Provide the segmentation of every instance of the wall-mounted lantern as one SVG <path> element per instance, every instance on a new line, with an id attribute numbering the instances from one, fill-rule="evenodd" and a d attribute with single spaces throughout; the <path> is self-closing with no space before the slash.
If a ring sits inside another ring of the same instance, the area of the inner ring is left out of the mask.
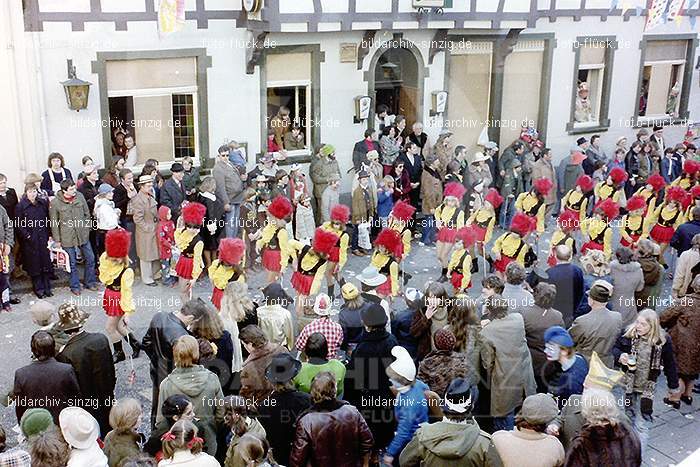
<path id="1" fill-rule="evenodd" d="M 365 120 L 369 118 L 372 100 L 371 96 L 357 96 L 354 100 L 355 113 L 354 118 L 354 123 L 360 123 Z"/>
<path id="2" fill-rule="evenodd" d="M 444 113 L 446 108 L 448 93 L 445 91 L 432 91 L 432 101 L 431 105 L 430 116 L 435 116 Z"/>
<path id="3" fill-rule="evenodd" d="M 67 59 L 68 77 L 69 79 L 61 83 L 63 85 L 69 109 L 78 111 L 87 108 L 89 92 L 90 82 L 84 81 L 76 77 L 76 72 L 71 59 Z"/>

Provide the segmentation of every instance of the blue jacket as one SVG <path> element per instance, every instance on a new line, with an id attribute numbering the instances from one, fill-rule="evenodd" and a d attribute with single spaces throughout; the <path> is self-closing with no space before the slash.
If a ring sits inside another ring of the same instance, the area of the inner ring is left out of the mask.
<path id="1" fill-rule="evenodd" d="M 554 363 L 558 370 L 552 376 L 552 378 L 547 381 L 548 391 L 557 399 L 560 406 L 568 400 L 570 395 L 578 394 L 582 394 L 584 381 L 588 373 L 589 367 L 584 357 L 577 353 L 575 356 L 574 364 L 566 370 L 562 370 L 561 365 L 557 362 Z"/>
<path id="2" fill-rule="evenodd" d="M 377 192 L 378 203 L 377 208 L 377 213 L 379 217 L 388 217 L 390 213 L 393 208 L 394 201 L 393 200 L 393 193 L 383 190 Z"/>
<path id="3" fill-rule="evenodd" d="M 568 263 L 555 265 L 547 270 L 547 282 L 556 286 L 557 293 L 551 308 L 561 312 L 565 323 L 566 327 L 570 326 L 574 319 L 575 310 L 578 308 L 584 294 L 584 283 L 583 272 L 579 266 Z"/>
<path id="4" fill-rule="evenodd" d="M 679 256 L 684 252 L 690 249 L 692 239 L 696 234 L 700 234 L 700 221 L 691 220 L 691 221 L 685 223 L 678 227 L 671 240 L 670 245 L 677 251 Z"/>
<path id="5" fill-rule="evenodd" d="M 415 361 L 417 359 L 418 339 L 410 333 L 411 326 L 415 312 L 412 308 L 408 308 L 400 312 L 391 320 L 391 332 L 396 338 L 398 344 L 406 349 Z"/>
<path id="6" fill-rule="evenodd" d="M 667 184 L 671 183 L 674 180 L 680 176 L 682 172 L 682 166 L 680 162 L 675 157 L 670 160 L 665 156 L 661 158 L 660 165 L 660 173 L 663 177 Z M 669 168 L 669 163 L 673 164 L 672 165 L 671 170 L 671 175 L 668 174 Z"/>
<path id="7" fill-rule="evenodd" d="M 395 415 L 398 425 L 395 436 L 387 448 L 386 453 L 393 457 L 397 457 L 413 437 L 420 424 L 428 421 L 428 407 L 424 392 L 429 389 L 427 385 L 418 379 L 408 392 L 397 396 L 395 411 Z"/>

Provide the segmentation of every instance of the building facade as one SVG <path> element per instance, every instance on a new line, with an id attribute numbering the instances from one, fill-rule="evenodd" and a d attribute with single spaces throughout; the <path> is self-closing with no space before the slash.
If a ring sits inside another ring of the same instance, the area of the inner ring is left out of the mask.
<path id="1" fill-rule="evenodd" d="M 306 148 L 289 152 L 288 162 L 308 163 L 313 145 L 333 143 L 343 172 L 351 167 L 352 146 L 375 121 L 373 109 L 380 103 L 412 122 L 421 121 L 432 142 L 444 127 L 454 132 L 454 142 L 475 153 L 486 134 L 502 146 L 517 138 L 523 123 L 536 127 L 558 160 L 565 156 L 575 138 L 600 133 L 608 150 L 621 135 L 632 139 L 637 127 L 660 123 L 668 126 L 669 140 L 679 141 L 692 119 L 700 120 L 698 35 L 693 26 L 700 13 L 700 1 L 680 17 L 645 32 L 647 0 L 630 1 L 631 9 L 612 8 L 607 0 L 257 0 L 186 0 L 184 27 L 162 38 L 158 31 L 159 0 L 27 0 L 2 2 L 0 64 L 7 72 L 1 80 L 0 99 L 10 118 L 2 130 L 6 149 L 1 169 L 15 186 L 29 172 L 44 170 L 49 152 L 62 152 L 69 167 L 79 168 L 82 156 L 91 155 L 102 165 L 110 164 L 113 134 L 120 130 L 134 134 L 142 162 L 155 157 L 166 170 L 172 161 L 190 155 L 201 165 L 208 166 L 220 145 L 232 139 L 244 145 L 250 166 L 267 147 L 267 136 L 280 105 L 288 107 L 294 120 L 300 124 Z M 67 60 L 72 60 L 78 78 L 91 82 L 87 108 L 77 112 L 68 108 L 64 88 Z M 357 107 L 361 96 L 371 97 L 370 113 L 365 120 Z M 580 102 L 583 87 L 588 91 L 587 103 Z"/>

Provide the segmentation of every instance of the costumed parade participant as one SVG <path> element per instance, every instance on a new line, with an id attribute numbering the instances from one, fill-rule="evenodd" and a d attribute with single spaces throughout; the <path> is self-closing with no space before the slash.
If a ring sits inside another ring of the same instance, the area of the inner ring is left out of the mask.
<path id="1" fill-rule="evenodd" d="M 644 227 L 644 232 L 660 246 L 659 262 L 666 268 L 669 268 L 664 258 L 664 254 L 677 228 L 685 221 L 684 214 L 685 209 L 690 201 L 690 196 L 681 186 L 672 186 L 667 190 L 664 202 L 655 209 L 654 212 L 647 216 Z"/>
<path id="2" fill-rule="evenodd" d="M 398 232 L 401 237 L 403 245 L 403 257 L 406 257 L 410 253 L 411 249 L 412 232 L 411 231 L 411 224 L 416 208 L 410 204 L 404 201 L 398 201 L 394 206 L 389 217 L 388 227 Z"/>
<path id="3" fill-rule="evenodd" d="M 593 179 L 587 175 L 581 175 L 576 181 L 576 187 L 566 193 L 561 202 L 561 212 L 570 211 L 578 217 L 578 222 L 575 227 L 576 230 L 580 227 L 580 223 L 586 218 L 587 214 L 588 203 L 591 191 L 594 190 L 595 184 Z"/>
<path id="4" fill-rule="evenodd" d="M 105 239 L 105 252 L 100 256 L 99 271 L 99 279 L 106 286 L 103 297 L 102 305 L 107 315 L 106 332 L 114 348 L 113 362 L 117 363 L 126 359 L 122 344 L 122 338 L 125 337 L 132 348 L 134 358 L 138 357 L 140 350 L 139 340 L 129 331 L 126 315 L 135 311 L 132 293 L 134 274 L 133 269 L 129 267 L 129 260 L 128 256 L 131 240 L 131 234 L 126 230 L 119 228 L 107 232 Z"/>
<path id="5" fill-rule="evenodd" d="M 557 217 L 557 230 L 552 234 L 547 262 L 548 266 L 552 267 L 557 264 L 556 255 L 556 248 L 561 245 L 565 245 L 569 247 L 572 255 L 576 255 L 576 241 L 572 234 L 577 229 L 580 224 L 578 214 L 570 210 L 566 210 Z"/>
<path id="6" fill-rule="evenodd" d="M 526 243 L 525 239 L 536 227 L 534 220 L 519 211 L 514 216 L 511 222 L 510 231 L 503 234 L 497 238 L 492 248 L 492 254 L 491 259 L 493 267 L 497 275 L 503 279 L 505 278 L 505 272 L 506 268 L 511 262 L 516 261 L 524 267 L 528 267 L 532 265 L 536 259 L 536 253 L 532 250 L 531 246 Z"/>
<path id="7" fill-rule="evenodd" d="M 246 279 L 244 273 L 245 243 L 242 239 L 236 238 L 224 238 L 220 240 L 218 251 L 218 258 L 214 260 L 208 269 L 208 273 L 213 289 L 211 300 L 217 310 L 221 310 L 221 301 L 228 283 L 233 282 L 240 282 L 245 283 Z"/>
<path id="8" fill-rule="evenodd" d="M 442 203 L 435 210 L 435 220 L 438 231 L 437 236 L 437 255 L 442 267 L 440 282 L 445 282 L 448 280 L 447 275 L 447 265 L 449 261 L 449 255 L 455 241 L 457 230 L 464 226 L 465 214 L 460 206 L 466 189 L 463 185 L 454 182 L 446 185 L 444 192 L 444 198 Z"/>
<path id="9" fill-rule="evenodd" d="M 267 208 L 268 218 L 268 223 L 263 227 L 261 235 L 256 244 L 256 250 L 262 252 L 262 266 L 267 272 L 267 284 L 277 282 L 280 278 L 286 268 L 292 253 L 289 244 L 289 236 L 285 226 L 293 211 L 293 208 L 288 198 L 280 195 L 274 198 Z"/>
<path id="10" fill-rule="evenodd" d="M 377 287 L 377 294 L 383 298 L 389 299 L 399 294 L 399 274 L 400 272 L 399 263 L 403 254 L 403 244 L 398 233 L 394 229 L 385 228 L 379 234 L 374 242 L 375 250 L 371 259 L 371 265 L 377 268 L 378 272 L 387 278 L 385 282 Z"/>
<path id="11" fill-rule="evenodd" d="M 670 187 L 677 186 L 681 188 L 686 191 L 688 191 L 697 184 L 697 175 L 700 170 L 700 162 L 693 160 L 687 159 L 683 164 L 683 172 L 681 175 L 671 182 Z"/>
<path id="12" fill-rule="evenodd" d="M 296 240 L 290 240 L 290 246 L 295 257 L 295 269 L 291 278 L 291 283 L 298 295 L 296 302 L 296 309 L 298 316 L 302 315 L 309 296 L 317 294 L 329 263 L 329 259 L 338 241 L 338 236 L 319 227 L 315 232 L 312 245 L 308 245 Z"/>
<path id="13" fill-rule="evenodd" d="M 690 191 L 691 201 L 685 212 L 685 221 L 688 222 L 693 220 L 692 214 L 692 210 L 696 207 L 700 207 L 700 185 L 695 185 Z"/>
<path id="14" fill-rule="evenodd" d="M 465 293 L 466 289 L 471 288 L 471 278 L 473 263 L 470 254 L 470 250 L 472 249 L 476 239 L 476 233 L 473 227 L 462 227 L 457 233 L 455 248 L 453 249 L 448 267 L 448 273 L 451 283 L 455 290 L 455 294 Z"/>
<path id="15" fill-rule="evenodd" d="M 536 231 L 538 235 L 543 233 L 545 229 L 545 218 L 547 207 L 545 198 L 553 186 L 553 182 L 546 178 L 541 178 L 534 181 L 530 191 L 519 194 L 515 202 L 515 207 L 517 212 L 522 212 L 534 221 L 536 226 Z"/>
<path id="16" fill-rule="evenodd" d="M 204 245 L 200 235 L 200 231 L 206 212 L 206 207 L 200 203 L 192 202 L 185 205 L 182 209 L 182 220 L 184 225 L 176 229 L 175 234 L 175 243 L 180 252 L 180 256 L 176 265 L 175 272 L 179 279 L 179 287 L 185 301 L 191 300 L 192 294 L 192 287 L 201 274 L 203 267 L 202 253 Z"/>
<path id="17" fill-rule="evenodd" d="M 612 228 L 609 223 L 619 215 L 619 205 L 609 198 L 595 206 L 592 217 L 585 219 L 581 224 L 581 230 L 585 240 L 581 249 L 581 253 L 585 254 L 589 249 L 593 249 L 603 251 L 607 260 L 611 260 L 612 248 Z"/>
<path id="18" fill-rule="evenodd" d="M 646 184 L 635 192 L 634 196 L 641 196 L 645 201 L 646 208 L 645 209 L 645 214 L 654 211 L 661 191 L 665 186 L 665 180 L 660 174 L 656 173 L 648 177 Z"/>
<path id="19" fill-rule="evenodd" d="M 633 195 L 627 202 L 627 214 L 622 217 L 620 233 L 621 237 L 620 242 L 622 246 L 634 249 L 637 242 L 643 234 L 644 226 L 644 216 L 647 206 L 645 199 L 637 195 Z"/>
<path id="20" fill-rule="evenodd" d="M 331 250 L 328 259 L 328 263 L 325 269 L 325 273 L 328 291 L 328 295 L 332 298 L 334 297 L 334 289 L 337 275 L 339 276 L 347 260 L 347 253 L 349 245 L 349 236 L 346 230 L 346 226 L 350 219 L 350 209 L 345 205 L 341 204 L 337 204 L 331 208 L 330 216 L 331 220 L 322 224 L 320 228 L 335 235 L 337 239 L 336 244 Z"/>
<path id="21" fill-rule="evenodd" d="M 478 262 L 475 249 L 478 249 L 478 253 L 485 259 L 485 246 L 491 239 L 497 216 L 496 211 L 504 200 L 495 188 L 490 188 L 485 196 L 483 205 L 476 211 L 474 211 L 464 224 L 471 227 L 475 235 L 475 242 L 471 249 L 471 254 L 474 265 L 473 270 L 478 272 Z"/>
<path id="22" fill-rule="evenodd" d="M 628 178 L 627 172 L 623 169 L 619 167 L 614 167 L 610 172 L 606 180 L 597 184 L 594 189 L 596 205 L 608 199 L 610 199 L 620 206 L 625 199 L 624 186 Z"/>

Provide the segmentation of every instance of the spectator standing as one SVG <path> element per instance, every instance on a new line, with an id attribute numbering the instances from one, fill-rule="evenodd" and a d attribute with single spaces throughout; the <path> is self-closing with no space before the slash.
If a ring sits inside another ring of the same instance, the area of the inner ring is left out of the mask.
<path id="1" fill-rule="evenodd" d="M 380 145 L 377 139 L 377 132 L 372 128 L 368 128 L 364 133 L 364 138 L 356 143 L 354 145 L 352 157 L 353 165 L 355 172 L 359 172 L 369 165 L 369 162 L 367 158 L 367 153 L 370 151 L 380 151 Z"/>
<path id="2" fill-rule="evenodd" d="M 358 243 L 359 239 L 359 228 L 360 224 L 368 223 L 371 225 L 376 219 L 377 200 L 369 186 L 369 180 L 370 174 L 363 170 L 358 173 L 359 184 L 352 194 L 352 232 L 351 249 L 353 253 L 358 256 L 364 256 L 368 253 L 360 248 Z M 331 219 L 325 219 L 324 213 L 324 222 Z"/>
<path id="3" fill-rule="evenodd" d="M 156 286 L 153 276 L 155 271 L 160 269 L 160 257 L 156 230 L 158 225 L 158 206 L 153 193 L 153 178 L 149 174 L 139 177 L 139 192 L 131 201 L 131 206 L 135 228 L 135 235 L 136 251 L 139 259 L 141 280 L 146 286 Z"/>
<path id="4" fill-rule="evenodd" d="M 549 216 L 556 213 L 554 209 L 557 202 L 557 194 L 558 192 L 557 179 L 555 175 L 555 170 L 552 164 L 552 153 L 550 148 L 545 148 L 542 153 L 542 155 L 533 165 L 531 176 L 533 180 L 538 180 L 542 178 L 545 178 L 552 181 L 552 187 L 543 198 L 547 207 L 546 210 L 546 215 Z"/>
<path id="5" fill-rule="evenodd" d="M 322 198 L 325 191 L 329 184 L 336 180 L 340 180 L 340 171 L 338 163 L 336 159 L 335 148 L 329 144 L 324 144 L 316 153 L 312 158 L 309 169 L 310 177 L 313 184 L 314 210 L 317 225 L 322 224 Z M 326 206 L 329 210 L 331 205 Z"/>
<path id="6" fill-rule="evenodd" d="M 48 240 L 50 235 L 49 220 L 49 203 L 47 199 L 39 197 L 36 186 L 32 184 L 27 184 L 22 198 L 17 206 L 16 212 L 17 226 L 16 230 L 23 259 L 23 268 L 31 278 L 34 292 L 39 299 L 53 296 L 50 277 L 53 273 L 53 269 L 48 248 Z"/>
<path id="7" fill-rule="evenodd" d="M 174 223 L 179 218 L 183 201 L 186 199 L 186 190 L 183 181 L 185 174 L 183 164 L 176 162 L 171 165 L 171 177 L 165 181 L 161 190 L 159 200 L 161 205 L 167 206 L 171 209 L 171 213 Z"/>
<path id="8" fill-rule="evenodd" d="M 115 188 L 118 186 L 121 180 L 120 177 L 120 172 L 124 167 L 124 157 L 116 155 L 111 157 L 111 159 L 107 167 L 102 175 L 102 179 L 103 183 L 106 183 Z"/>
<path id="9" fill-rule="evenodd" d="M 561 326 L 553 326 L 544 331 L 545 351 L 547 362 L 543 370 L 543 379 L 546 386 L 546 392 L 553 395 L 557 400 L 560 407 L 564 405 L 571 395 L 582 393 L 584 381 L 589 369 L 584 357 L 575 352 L 573 340 L 568 332 Z"/>
<path id="10" fill-rule="evenodd" d="M 342 397 L 343 391 L 343 384 L 346 371 L 345 366 L 338 360 L 334 358 L 328 358 L 328 343 L 326 337 L 318 331 L 310 335 L 306 342 L 303 352 L 308 360 L 301 364 L 301 369 L 294 378 L 294 384 L 300 390 L 306 393 L 310 393 L 311 383 L 316 374 L 326 371 L 335 375 L 338 397 Z"/>
<path id="11" fill-rule="evenodd" d="M 196 425 L 192 421 L 185 419 L 177 421 L 164 436 L 163 445 L 163 460 L 158 463 L 159 467 L 175 466 L 204 467 L 220 467 L 219 462 L 212 456 L 203 451 L 204 447 L 204 440 L 198 436 L 199 431 Z"/>
<path id="12" fill-rule="evenodd" d="M 331 316 L 337 314 L 337 311 L 332 308 L 332 299 L 327 295 L 322 293 L 317 295 L 314 304 L 313 309 L 317 317 L 303 328 L 297 339 L 296 346 L 297 350 L 302 351 L 305 349 L 307 339 L 314 333 L 321 333 L 326 338 L 328 350 L 327 358 L 332 359 L 336 357 L 336 354 L 343 340 L 343 331 L 341 325 L 331 319 Z"/>
<path id="13" fill-rule="evenodd" d="M 566 245 L 558 245 L 555 249 L 555 256 L 557 264 L 547 270 L 547 282 L 556 287 L 556 294 L 551 307 L 561 312 L 565 327 L 570 326 L 575 317 L 575 313 L 583 297 L 584 291 L 584 281 L 582 269 L 577 265 L 571 264 L 572 254 L 572 249 Z"/>
<path id="14" fill-rule="evenodd" d="M 330 215 L 332 207 L 340 203 L 340 196 L 339 192 L 340 188 L 340 176 L 336 174 L 333 174 L 328 177 L 328 184 L 322 193 L 320 201 L 320 210 L 319 214 L 320 224 L 331 221 Z"/>
<path id="15" fill-rule="evenodd" d="M 611 263 L 611 271 L 613 290 L 613 294 L 610 301 L 613 309 L 621 314 L 622 318 L 622 326 L 626 327 L 636 319 L 637 311 L 637 306 L 635 297 L 636 293 L 641 291 L 644 287 L 644 276 L 641 266 L 637 261 L 633 261 L 633 251 L 626 247 L 621 247 L 616 250 L 616 258 Z"/>
<path id="16" fill-rule="evenodd" d="M 506 268 L 506 281 L 501 296 L 507 303 L 510 310 L 515 311 L 519 311 L 530 306 L 534 303 L 534 299 L 525 281 L 526 277 L 526 272 L 524 267 L 520 264 L 516 262 L 511 262 Z"/>
<path id="17" fill-rule="evenodd" d="M 274 356 L 287 351 L 283 346 L 270 342 L 260 327 L 256 325 L 249 325 L 241 330 L 239 337 L 249 355 L 243 364 L 240 376 L 241 385 L 240 396 L 244 397 L 257 406 L 264 399 L 268 397 L 273 391 L 273 385 L 265 378 L 265 374 Z"/>
<path id="18" fill-rule="evenodd" d="M 175 230 L 175 225 L 171 217 L 170 209 L 166 206 L 159 206 L 158 213 L 157 237 L 159 249 L 159 254 L 161 266 L 161 279 L 164 285 L 173 286 L 178 280 L 170 276 L 171 265 L 172 261 L 173 247 L 175 244 L 174 234 Z"/>
<path id="19" fill-rule="evenodd" d="M 126 154 L 124 157 L 125 161 L 124 166 L 128 168 L 133 167 L 139 163 L 139 151 L 136 145 L 133 135 L 126 135 L 124 138 L 124 144 L 127 150 Z"/>
<path id="20" fill-rule="evenodd" d="M 134 183 L 134 176 L 130 169 L 122 169 L 119 173 L 120 182 L 115 188 L 113 197 L 114 205 L 120 212 L 120 225 L 135 236 L 135 226 L 133 218 L 133 211 L 130 202 L 138 193 Z M 129 254 L 130 259 L 134 264 L 137 260 L 135 242 L 132 242 Z"/>
<path id="21" fill-rule="evenodd" d="M 105 241 L 106 233 L 119 227 L 120 212 L 115 206 L 113 201 L 114 189 L 112 186 L 106 183 L 102 183 L 99 187 L 93 212 L 95 219 L 95 255 L 98 259 L 105 250 Z"/>
<path id="22" fill-rule="evenodd" d="M 412 206 L 419 206 L 420 198 L 420 184 L 423 168 L 423 160 L 425 152 L 430 150 L 422 147 L 412 140 L 406 143 L 404 152 L 397 158 L 397 162 L 403 162 L 404 166 L 404 170 L 408 173 L 410 181 L 411 190 L 409 195 Z M 417 138 L 423 140 L 427 146 L 427 136 L 421 133 L 426 139 Z M 420 152 L 422 148 L 424 155 L 422 157 Z M 414 132 L 411 136 L 415 136 Z"/>
<path id="23" fill-rule="evenodd" d="M 659 264 L 658 257 L 660 251 L 660 247 L 652 241 L 647 239 L 640 239 L 637 244 L 636 259 L 639 263 L 643 272 L 644 286 L 641 291 L 635 293 L 635 297 L 637 309 L 648 308 L 655 309 L 659 303 L 664 276 L 664 268 Z"/>
<path id="24" fill-rule="evenodd" d="M 394 126 L 385 126 L 382 131 L 382 135 L 379 141 L 379 143 L 382 155 L 381 162 L 384 168 L 384 174 L 388 174 L 393 166 L 394 162 L 399 155 L 403 139 L 400 135 L 397 134 L 398 129 Z"/>
<path id="25" fill-rule="evenodd" d="M 65 167 L 65 162 L 63 157 L 60 153 L 54 152 L 49 155 L 48 160 L 48 169 L 42 173 L 41 189 L 45 190 L 49 196 L 54 196 L 62 189 L 60 185 L 63 180 L 72 180 L 73 178 L 70 170 Z"/>
<path id="26" fill-rule="evenodd" d="M 104 445 L 103 450 L 108 459 L 109 466 L 122 466 L 129 458 L 138 457 L 141 453 L 141 446 L 146 439 L 138 430 L 142 414 L 141 405 L 137 400 L 132 398 L 125 398 L 118 401 L 112 408 L 109 416 L 109 420 L 112 430 L 104 438 Z"/>
<path id="27" fill-rule="evenodd" d="M 422 122 L 415 122 L 412 126 L 412 132 L 408 136 L 408 140 L 405 145 L 406 149 L 408 141 L 412 142 L 416 145 L 418 149 L 417 154 L 424 158 L 430 154 L 431 147 L 428 136 L 423 131 L 424 128 Z"/>
<path id="28" fill-rule="evenodd" d="M 200 236 L 203 242 L 203 256 L 205 268 L 208 268 L 216 257 L 216 253 L 222 233 L 225 233 L 226 217 L 225 205 L 216 195 L 217 188 L 215 178 L 211 176 L 207 176 L 203 180 L 199 188 L 199 192 L 196 196 L 195 200 L 206 207 L 206 212 L 204 222 L 200 232 Z M 232 220 L 236 223 L 239 223 L 238 217 Z M 241 213 L 239 208 L 237 216 Z"/>
<path id="29" fill-rule="evenodd" d="M 225 220 L 224 235 L 228 238 L 232 238 L 238 235 L 239 226 L 238 218 L 243 197 L 244 184 L 239 170 L 229 160 L 229 155 L 228 146 L 221 146 L 218 150 L 218 155 L 212 173 L 215 181 L 216 191 L 216 198 L 224 204 Z"/>
<path id="30" fill-rule="evenodd" d="M 456 339 L 451 330 L 447 329 L 440 329 L 434 333 L 433 337 L 435 350 L 428 353 L 424 359 L 419 363 L 417 376 L 419 380 L 423 382 L 434 392 L 438 394 L 444 394 L 450 382 L 456 378 L 473 378 L 477 373 L 478 369 L 471 367 L 466 355 L 455 351 Z"/>
<path id="31" fill-rule="evenodd" d="M 677 228 L 671 240 L 670 246 L 676 250 L 679 257 L 686 251 L 692 248 L 692 241 L 695 235 L 700 234 L 700 207 L 693 207 L 690 212 L 690 219 Z"/>
<path id="32" fill-rule="evenodd" d="M 81 407 L 67 407 L 60 412 L 59 423 L 62 435 L 66 442 L 70 447 L 70 459 L 66 465 L 72 467 L 108 467 L 108 460 L 97 441 L 100 436 L 100 430 L 96 420 L 91 414 Z"/>

